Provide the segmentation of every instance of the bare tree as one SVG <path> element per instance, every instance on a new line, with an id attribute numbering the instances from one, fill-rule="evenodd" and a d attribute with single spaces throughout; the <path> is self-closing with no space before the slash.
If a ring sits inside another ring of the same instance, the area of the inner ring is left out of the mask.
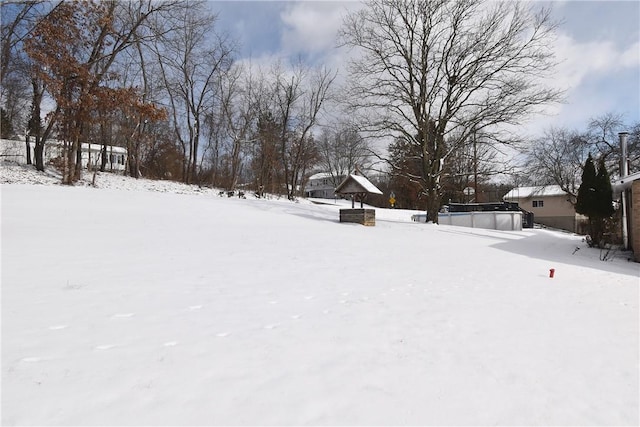
<path id="1" fill-rule="evenodd" d="M 265 106 L 261 108 L 256 125 L 256 129 L 251 154 L 251 167 L 255 182 L 257 193 L 262 198 L 265 191 L 275 194 L 284 183 L 280 161 L 281 157 L 279 153 L 280 144 L 278 142 L 279 137 L 282 133 L 280 124 L 276 120 L 274 116 L 268 108 Z"/>
<path id="2" fill-rule="evenodd" d="M 272 111 L 275 119 L 279 126 L 280 153 L 284 177 L 287 188 L 287 195 L 289 199 L 294 199 L 300 194 L 303 179 L 306 171 L 317 157 L 317 152 L 312 132 L 313 128 L 317 125 L 323 106 L 330 94 L 329 90 L 336 74 L 324 68 L 311 69 L 300 64 L 295 65 L 292 72 L 286 72 L 279 64 L 273 67 L 271 74 L 272 82 Z"/>
<path id="3" fill-rule="evenodd" d="M 354 171 L 358 167 L 363 171 L 368 169 L 371 163 L 371 154 L 367 142 L 358 132 L 355 126 L 345 123 L 340 123 L 331 128 L 325 128 L 324 132 L 318 137 L 319 159 L 319 166 L 323 172 L 329 173 L 332 181 L 332 184 L 337 187 L 345 176 Z"/>
<path id="4" fill-rule="evenodd" d="M 640 123 L 630 124 L 625 124 L 621 113 L 608 112 L 589 120 L 585 136 L 586 140 L 589 145 L 589 149 L 596 159 L 600 160 L 604 160 L 608 171 L 613 175 L 620 175 L 620 170 L 621 152 L 618 133 L 623 131 L 628 132 L 630 136 L 627 149 L 629 170 L 640 170 L 640 143 L 638 135 L 639 131 Z"/>
<path id="5" fill-rule="evenodd" d="M 1 25 L 0 86 L 3 107 L 15 131 L 20 134 L 24 131 L 26 135 L 26 149 L 27 165 L 32 163 L 30 140 L 31 135 L 35 138 L 35 158 L 37 170 L 44 170 L 42 155 L 43 145 L 46 135 L 42 135 L 48 127 L 42 125 L 40 114 L 40 105 L 44 96 L 43 81 L 36 76 L 34 66 L 24 51 L 24 42 L 30 35 L 38 22 L 58 6 L 59 2 L 50 2 L 42 0 L 1 1 L 0 6 Z M 34 111 L 39 116 L 32 118 Z"/>
<path id="6" fill-rule="evenodd" d="M 230 143 L 229 158 L 230 167 L 228 185 L 228 190 L 234 190 L 238 182 L 239 177 L 242 171 L 242 159 L 241 155 L 253 141 L 259 106 L 259 98 L 254 89 L 255 82 L 249 70 L 236 66 L 224 75 L 224 79 L 220 79 L 219 91 L 221 95 L 220 105 L 221 109 L 224 133 Z"/>
<path id="7" fill-rule="evenodd" d="M 600 158 L 606 159 L 615 153 L 619 153 L 618 137 L 617 132 L 624 127 L 621 114 L 609 112 L 597 117 L 590 119 L 588 125 L 588 142 L 592 145 L 591 150 Z"/>
<path id="8" fill-rule="evenodd" d="M 0 66 L 0 81 L 4 82 L 5 78 L 9 74 L 14 71 L 19 64 L 23 60 L 22 53 L 23 42 L 35 27 L 37 21 L 47 14 L 50 10 L 56 8 L 56 2 L 48 2 L 44 0 L 22 0 L 18 1 L 5 1 L 0 4 L 0 15 L 2 19 L 1 33 Z"/>
<path id="9" fill-rule="evenodd" d="M 628 147 L 630 170 L 640 169 L 640 142 L 639 133 L 640 125 L 630 126 L 624 126 L 622 116 L 614 113 L 607 113 L 601 116 L 590 119 L 585 130 L 582 131 L 551 127 L 546 129 L 542 136 L 532 141 L 525 151 L 526 165 L 523 169 L 531 181 L 540 185 L 554 184 L 559 186 L 571 196 L 571 202 L 575 203 L 581 181 L 584 165 L 590 154 L 597 162 L 604 161 L 608 170 L 619 175 L 620 161 L 620 152 L 618 132 L 628 129 L 630 135 Z"/>
<path id="10" fill-rule="evenodd" d="M 445 199 L 460 202 L 468 202 L 473 201 L 477 203 L 491 201 L 486 199 L 484 188 L 492 177 L 509 169 L 499 158 L 499 153 L 491 143 L 487 143 L 483 134 L 477 132 L 470 135 L 466 143 L 458 143 L 456 149 L 451 152 L 443 166 L 443 173 L 442 186 Z M 457 137 L 452 139 L 457 142 Z"/>
<path id="11" fill-rule="evenodd" d="M 375 0 L 367 3 L 366 8 L 348 15 L 341 31 L 341 40 L 344 45 L 356 48 L 359 55 L 350 64 L 350 103 L 354 114 L 360 111 L 367 112 L 361 119 L 365 130 L 379 137 L 401 137 L 417 147 L 421 161 L 419 183 L 427 199 L 427 213 L 430 220 L 436 221 L 442 198 L 441 178 L 445 159 L 475 131 L 488 132 L 503 124 L 515 125 L 541 105 L 558 100 L 561 93 L 545 86 L 541 80 L 553 70 L 553 55 L 550 47 L 555 27 L 548 10 L 533 11 L 528 4 L 520 2 L 485 2 L 478 0 L 449 1 L 445 0 Z M 507 142 L 503 136 L 494 133 L 495 142 Z"/>
<path id="12" fill-rule="evenodd" d="M 224 36 L 216 32 L 214 26 L 218 16 L 210 12 L 206 2 L 194 1 L 175 13 L 172 18 L 156 28 L 156 41 L 153 46 L 170 105 L 170 110 L 175 134 L 182 147 L 184 158 L 183 181 L 189 184 L 197 179 L 198 169 L 202 157 L 199 151 L 204 118 L 220 101 L 219 80 L 231 67 L 233 60 L 233 44 Z"/>
<path id="13" fill-rule="evenodd" d="M 576 131 L 572 131 L 565 128 L 555 128 L 551 127 L 544 132 L 543 136 L 534 141 L 529 148 L 526 156 L 527 160 L 526 172 L 532 180 L 541 185 L 555 184 L 572 196 L 570 200 L 575 203 L 580 182 L 583 166 L 589 152 L 589 146 L 584 135 Z"/>
<path id="14" fill-rule="evenodd" d="M 628 172 L 640 172 L 640 122 L 636 122 L 635 124 L 629 126 L 628 151 Z"/>

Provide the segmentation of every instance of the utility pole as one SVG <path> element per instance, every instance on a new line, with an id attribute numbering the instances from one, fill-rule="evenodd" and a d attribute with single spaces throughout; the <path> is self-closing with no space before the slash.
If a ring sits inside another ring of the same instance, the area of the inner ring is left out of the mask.
<path id="1" fill-rule="evenodd" d="M 477 150 L 477 146 L 476 131 L 474 128 L 473 133 L 473 143 L 474 175 L 474 184 L 475 202 L 478 203 L 480 202 L 479 198 L 478 183 L 478 179 Z"/>

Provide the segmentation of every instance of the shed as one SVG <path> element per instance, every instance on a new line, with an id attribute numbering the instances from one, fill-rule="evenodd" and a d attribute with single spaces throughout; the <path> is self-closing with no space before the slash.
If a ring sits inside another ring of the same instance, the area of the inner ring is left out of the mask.
<path id="1" fill-rule="evenodd" d="M 352 208 L 354 208 L 355 198 L 357 196 L 359 197 L 361 204 L 361 209 L 363 206 L 363 201 L 367 194 L 383 194 L 381 190 L 380 190 L 365 177 L 360 175 L 352 174 L 345 178 L 341 184 L 336 188 L 335 193 L 343 195 L 350 195 L 352 200 Z"/>
<path id="2" fill-rule="evenodd" d="M 340 209 L 340 222 L 353 222 L 365 225 L 375 226 L 375 209 L 363 209 L 363 202 L 368 194 L 384 194 L 380 190 L 365 177 L 357 174 L 349 174 L 336 189 L 336 194 L 351 196 L 352 204 L 352 209 Z M 355 209 L 355 199 L 357 196 L 360 201 L 360 209 Z"/>

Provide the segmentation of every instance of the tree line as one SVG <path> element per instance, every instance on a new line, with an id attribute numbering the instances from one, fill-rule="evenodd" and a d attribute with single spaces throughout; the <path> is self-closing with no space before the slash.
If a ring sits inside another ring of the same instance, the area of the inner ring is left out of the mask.
<path id="1" fill-rule="evenodd" d="M 301 183 L 318 163 L 333 165 L 333 160 L 343 149 L 337 140 L 356 146 L 354 163 L 365 165 L 369 155 L 364 148 L 364 141 L 347 121 L 320 122 L 320 118 L 332 97 L 336 72 L 321 66 L 312 67 L 299 62 L 289 64 L 275 63 L 267 69 L 256 70 L 236 60 L 237 42 L 218 30 L 219 17 L 206 1 L 134 1 L 18 1 L 2 3 L 2 96 L 3 136 L 20 133 L 26 135 L 29 159 L 38 170 L 44 170 L 44 145 L 53 139 L 62 141 L 65 153 L 59 164 L 63 172 L 63 182 L 70 184 L 78 180 L 82 171 L 81 143 L 90 142 L 103 145 L 103 154 L 100 169 L 105 170 L 107 145 L 120 145 L 127 148 L 127 173 L 135 178 L 141 176 L 223 187 L 231 190 L 242 183 L 293 198 L 301 194 Z M 28 142 L 36 144 L 32 160 Z"/>
<path id="2" fill-rule="evenodd" d="M 493 183 L 496 175 L 519 176 L 519 183 L 558 184 L 576 197 L 583 165 L 589 152 L 615 171 L 616 152 L 615 133 L 623 127 L 622 118 L 612 113 L 592 120 L 586 133 L 552 128 L 537 140 L 525 140 L 514 127 L 539 111 L 540 107 L 563 100 L 563 92 L 547 84 L 555 69 L 553 42 L 557 25 L 550 10 L 536 4 L 474 0 L 374 0 L 346 15 L 336 43 L 351 53 L 346 70 L 334 70 L 283 59 L 261 69 L 237 58 L 238 42 L 219 30 L 220 16 L 213 11 L 215 4 L 194 0 L 66 1 L 35 0 L 2 2 L 2 132 L 24 133 L 35 145 L 33 162 L 38 170 L 44 170 L 43 149 L 48 140 L 62 140 L 66 153 L 60 161 L 65 183 L 73 184 L 81 175 L 81 142 L 102 144 L 127 147 L 127 173 L 132 176 L 175 180 L 230 189 L 245 185 L 259 193 L 268 192 L 295 198 L 301 195 L 306 179 L 316 171 L 328 172 L 337 180 L 358 167 L 366 173 L 375 174 L 382 189 L 395 192 L 399 207 L 424 209 L 434 222 L 443 201 L 494 201 L 505 188 Z M 638 123 L 631 130 L 631 165 L 639 166 Z M 524 174 L 515 174 L 519 164 L 503 154 L 505 149 L 516 149 L 527 160 Z M 345 85 L 338 86 L 338 71 L 345 72 Z M 104 170 L 107 155 L 103 155 L 99 168 Z"/>

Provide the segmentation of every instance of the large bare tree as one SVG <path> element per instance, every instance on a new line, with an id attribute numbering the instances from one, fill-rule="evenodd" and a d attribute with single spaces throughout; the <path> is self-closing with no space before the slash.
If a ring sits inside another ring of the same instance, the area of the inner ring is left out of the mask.
<path id="1" fill-rule="evenodd" d="M 360 117 L 365 130 L 378 137 L 400 137 L 416 147 L 421 161 L 419 184 L 427 199 L 427 213 L 430 220 L 436 221 L 442 198 L 441 178 L 446 158 L 474 132 L 490 133 L 498 124 L 515 125 L 535 111 L 537 107 L 559 99 L 562 93 L 544 85 L 542 79 L 551 73 L 554 63 L 551 48 L 555 25 L 548 10 L 532 11 L 533 5 L 522 2 L 488 2 L 477 0 L 412 0 L 372 0 L 362 9 L 347 15 L 340 34 L 342 45 L 356 48 L 349 67 L 350 81 L 350 103 L 354 113 L 367 112 Z M 501 135 L 493 133 L 496 142 L 506 142 Z M 399 166 L 390 163 L 391 169 Z"/>

